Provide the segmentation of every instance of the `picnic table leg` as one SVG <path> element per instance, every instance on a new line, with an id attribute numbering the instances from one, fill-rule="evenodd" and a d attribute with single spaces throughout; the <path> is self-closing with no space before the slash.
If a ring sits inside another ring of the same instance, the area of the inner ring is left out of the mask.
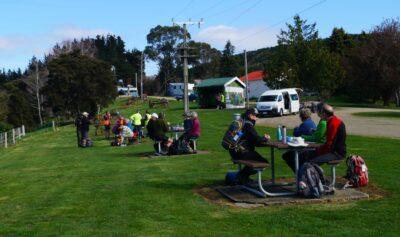
<path id="1" fill-rule="evenodd" d="M 295 171 L 296 179 L 296 193 L 300 192 L 299 191 L 299 179 L 298 175 L 299 169 L 299 157 L 298 152 L 295 148 L 294 153 L 295 151 L 295 169 L 296 173 Z"/>
<path id="2" fill-rule="evenodd" d="M 275 148 L 271 147 L 271 170 L 272 180 L 272 184 L 275 184 L 275 168 L 274 153 L 274 149 Z"/>

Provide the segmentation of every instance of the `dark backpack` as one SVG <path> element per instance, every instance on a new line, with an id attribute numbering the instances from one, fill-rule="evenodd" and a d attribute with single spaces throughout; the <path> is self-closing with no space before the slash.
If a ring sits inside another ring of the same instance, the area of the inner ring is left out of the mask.
<path id="1" fill-rule="evenodd" d="M 347 173 L 346 177 L 349 181 L 347 186 L 356 187 L 362 187 L 367 185 L 369 181 L 368 173 L 368 169 L 365 162 L 362 157 L 361 157 L 357 155 L 349 155 L 351 156 L 347 157 L 346 163 L 348 168 L 347 169 Z"/>
<path id="2" fill-rule="evenodd" d="M 320 198 L 323 194 L 333 193 L 333 187 L 329 186 L 322 169 L 319 165 L 309 162 L 305 162 L 298 172 L 299 178 L 299 195 L 308 198 Z"/>
<path id="3" fill-rule="evenodd" d="M 241 151 L 245 149 L 242 145 L 243 141 L 241 138 L 243 134 L 242 131 L 243 127 L 246 123 L 250 123 L 250 122 L 240 119 L 238 120 L 234 120 L 230 125 L 225 133 L 221 143 L 222 147 L 226 149 L 226 150 L 230 150 Z"/>

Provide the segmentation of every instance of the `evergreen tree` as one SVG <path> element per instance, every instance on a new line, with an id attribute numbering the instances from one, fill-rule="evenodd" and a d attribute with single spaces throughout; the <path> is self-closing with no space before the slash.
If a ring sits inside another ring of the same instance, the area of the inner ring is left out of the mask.
<path id="1" fill-rule="evenodd" d="M 238 76 L 239 68 L 238 62 L 236 58 L 234 56 L 234 51 L 235 47 L 233 46 L 229 40 L 228 40 L 222 52 L 222 56 L 220 62 L 220 76 L 223 77 L 229 77 Z"/>

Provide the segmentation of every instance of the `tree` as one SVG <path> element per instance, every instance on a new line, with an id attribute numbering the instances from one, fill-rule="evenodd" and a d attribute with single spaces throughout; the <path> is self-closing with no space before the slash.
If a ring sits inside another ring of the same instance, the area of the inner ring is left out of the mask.
<path id="1" fill-rule="evenodd" d="M 222 52 L 222 56 L 220 62 L 220 70 L 219 74 L 223 77 L 238 76 L 239 69 L 239 65 L 238 62 L 234 56 L 234 51 L 235 47 L 233 46 L 229 40 L 228 40 Z"/>
<path id="2" fill-rule="evenodd" d="M 147 36 L 147 41 L 148 45 L 144 51 L 147 58 L 151 60 L 156 61 L 159 67 L 159 71 L 158 75 L 160 87 L 165 89 L 167 83 L 177 77 L 176 68 L 180 61 L 178 53 L 179 53 L 178 48 L 179 44 L 184 38 L 184 31 L 182 27 L 178 26 L 161 26 L 159 25 L 154 28 L 152 28 Z M 190 39 L 190 35 L 191 34 L 187 33 L 187 38 Z"/>
<path id="3" fill-rule="evenodd" d="M 331 52 L 335 53 L 341 56 L 343 56 L 347 53 L 348 53 L 350 48 L 354 47 L 354 42 L 352 38 L 345 32 L 343 28 L 337 28 L 335 27 L 332 32 L 331 36 L 328 39 L 328 44 Z"/>
<path id="4" fill-rule="evenodd" d="M 188 62 L 192 67 L 189 72 L 190 76 L 189 78 L 198 78 L 202 79 L 220 76 L 219 75 L 221 52 L 216 49 L 211 47 L 208 43 L 191 41 L 188 44 L 189 48 L 191 48 L 191 54 L 196 56 L 189 58 Z"/>
<path id="5" fill-rule="evenodd" d="M 318 32 L 315 28 L 316 24 L 307 24 L 307 20 L 301 20 L 297 14 L 294 18 L 294 25 L 286 24 L 288 31 L 282 30 L 278 38 L 278 44 L 279 50 L 275 51 L 267 62 L 266 75 L 269 75 L 265 79 L 268 85 L 272 87 L 300 87 L 318 91 L 325 96 L 329 96 L 340 84 L 343 80 L 344 73 L 338 61 L 338 57 L 332 55 L 324 44 L 318 37 Z"/>
<path id="6" fill-rule="evenodd" d="M 110 69 L 110 65 L 100 60 L 81 55 L 78 51 L 69 54 L 65 54 L 49 62 L 48 68 L 49 70 L 49 79 L 47 84 L 42 91 L 47 97 L 46 105 L 52 107 L 54 113 L 59 115 L 74 116 L 84 111 L 88 111 L 93 114 L 97 111 L 98 106 L 107 106 L 117 96 L 116 87 L 116 82 Z"/>
<path id="7" fill-rule="evenodd" d="M 356 47 L 351 56 L 351 66 L 350 71 L 354 78 L 351 88 L 356 86 L 360 87 L 360 90 L 368 91 L 372 91 L 372 94 L 367 94 L 368 98 L 372 98 L 374 102 L 379 96 L 383 101 L 383 105 L 388 105 L 391 98 L 396 97 L 396 106 L 400 106 L 400 43 L 400 24 L 399 20 L 389 19 L 384 21 L 373 29 L 370 33 L 365 43 Z"/>

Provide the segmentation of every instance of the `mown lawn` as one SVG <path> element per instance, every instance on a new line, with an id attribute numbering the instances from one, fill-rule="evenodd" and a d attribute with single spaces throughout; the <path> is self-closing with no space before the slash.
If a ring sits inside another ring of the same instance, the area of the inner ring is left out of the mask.
<path id="1" fill-rule="evenodd" d="M 360 112 L 358 113 L 354 113 L 352 114 L 356 116 L 367 117 L 374 117 L 389 118 L 400 119 L 400 112 Z"/>
<path id="2" fill-rule="evenodd" d="M 30 134 L 17 145 L 2 151 L 0 155 L 0 236 L 398 236 L 400 229 L 400 182 L 397 165 L 400 140 L 352 136 L 348 137 L 349 152 L 362 155 L 368 164 L 371 183 L 389 191 L 391 195 L 387 198 L 343 203 L 333 203 L 306 205 L 275 206 L 262 208 L 246 209 L 210 203 L 193 191 L 194 188 L 222 183 L 226 171 L 236 169 L 230 161 L 229 156 L 220 146 L 220 140 L 233 115 L 237 110 L 198 110 L 203 132 L 197 146 L 202 150 L 209 150 L 212 154 L 184 157 L 162 158 L 151 159 L 141 158 L 138 154 L 152 150 L 152 143 L 143 141 L 140 145 L 124 147 L 112 147 L 100 137 L 94 137 L 94 147 L 89 149 L 76 148 L 75 131 L 73 126 L 61 127 L 56 133 L 49 130 L 42 130 Z M 166 111 L 168 120 L 176 124 L 181 118 L 181 103 L 173 102 Z M 279 158 L 277 164 L 277 176 L 290 176 L 289 170 Z M 134 109 L 120 109 L 124 102 L 118 102 L 110 107 L 125 113 Z M 274 128 L 257 127 L 260 132 L 269 132 L 274 136 Z M 341 164 L 337 174 L 344 174 L 345 167 Z M 270 149 L 259 149 L 268 158 Z"/>

